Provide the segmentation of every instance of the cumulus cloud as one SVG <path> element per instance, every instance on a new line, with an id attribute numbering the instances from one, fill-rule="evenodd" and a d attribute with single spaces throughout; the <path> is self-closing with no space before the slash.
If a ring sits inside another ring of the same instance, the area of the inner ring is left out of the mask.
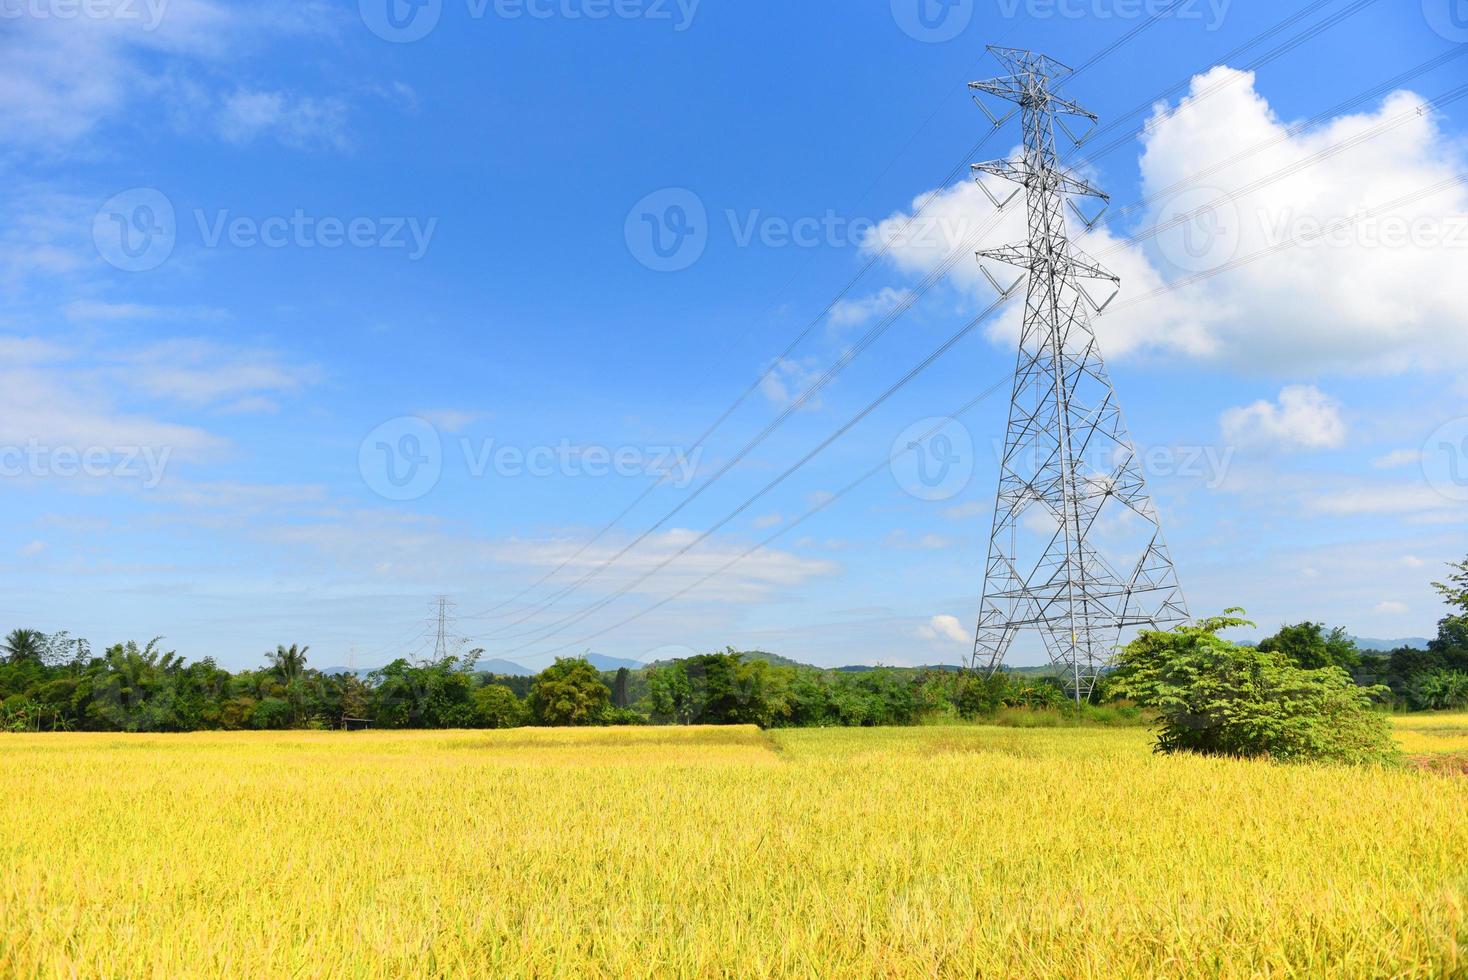
<path id="1" fill-rule="evenodd" d="M 1341 416 L 1339 403 L 1313 386 L 1297 385 L 1283 388 L 1276 403 L 1262 400 L 1250 405 L 1228 409 L 1221 416 L 1220 423 L 1224 439 L 1237 445 L 1279 449 L 1320 449 L 1337 448 L 1344 444 L 1348 428 Z"/>
<path id="2" fill-rule="evenodd" d="M 1461 270 L 1468 259 L 1468 187 L 1458 182 L 1416 202 L 1383 209 L 1384 205 L 1448 180 L 1464 170 L 1463 146 L 1444 135 L 1424 97 L 1400 90 L 1370 109 L 1307 127 L 1281 120 L 1255 86 L 1254 75 L 1220 66 L 1192 79 L 1190 94 L 1174 106 L 1160 105 L 1141 136 L 1142 200 L 1117 208 L 1110 221 L 1084 233 L 1071 221 L 1074 243 L 1123 280 L 1116 303 L 1094 322 L 1105 352 L 1113 357 L 1150 352 L 1190 357 L 1264 374 L 1321 370 L 1365 373 L 1458 367 L 1468 362 L 1468 305 L 1460 301 Z M 901 234 L 911 212 L 896 214 L 879 225 L 863 244 L 869 252 L 890 241 L 889 258 L 901 272 L 926 275 L 977 231 L 983 248 L 1025 241 L 1024 208 L 1020 199 L 999 214 L 978 184 L 969 181 L 938 192 L 921 219 Z M 962 257 L 948 280 L 985 306 L 995 294 L 978 263 Z M 1011 303 L 989 329 L 990 338 L 1008 345 L 1018 337 L 1021 304 Z M 1194 280 L 1234 261 L 1286 242 L 1300 243 L 1259 261 Z M 986 259 L 982 266 L 1004 285 L 1018 273 Z M 983 178 L 1001 198 L 1012 187 L 998 178 Z"/>
<path id="3" fill-rule="evenodd" d="M 955 616 L 944 614 L 932 616 L 926 623 L 919 626 L 916 631 L 919 638 L 945 645 L 957 644 L 962 645 L 972 644 L 973 638 L 970 633 Z"/>

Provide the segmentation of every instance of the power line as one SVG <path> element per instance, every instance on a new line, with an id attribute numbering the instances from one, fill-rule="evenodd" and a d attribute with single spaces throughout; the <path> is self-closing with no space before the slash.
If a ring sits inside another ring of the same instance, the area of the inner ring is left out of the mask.
<path id="1" fill-rule="evenodd" d="M 832 495 L 713 572 L 613 625 L 573 641 L 522 659 L 540 659 L 599 638 L 647 615 L 706 583 L 774 542 L 841 499 L 941 430 L 941 424 L 930 429 L 905 449 L 885 459 Z M 1368 211 L 1343 218 L 1324 227 L 1317 233 L 1264 249 L 1217 268 L 1203 272 L 1111 306 L 1096 316 L 1101 318 L 1121 309 L 1229 272 L 1240 267 L 1327 235 L 1355 223 L 1441 192 L 1454 185 L 1468 182 L 1468 172 L 1439 182 Z M 957 409 L 950 417 L 958 419 L 1011 381 L 1007 375 L 996 380 L 974 399 Z M 957 338 L 952 338 L 939 350 L 946 350 Z M 997 305 L 984 312 L 982 319 L 995 309 Z M 960 333 L 966 333 L 975 324 L 970 324 Z"/>
<path id="2" fill-rule="evenodd" d="M 848 364 L 852 358 L 844 354 L 842 358 L 799 398 L 742 449 L 734 461 L 724 467 L 629 544 L 569 585 L 542 598 L 484 638 L 519 638 L 502 636 L 506 630 L 525 622 L 552 607 L 619 560 L 667 523 L 759 445 Z M 964 165 L 1000 127 L 995 124 L 907 220 L 897 235 L 888 238 L 862 268 L 761 374 L 736 399 L 694 443 L 695 449 L 703 444 L 764 382 L 770 375 L 815 329 L 868 271 L 876 265 L 947 187 Z M 661 479 L 651 484 L 629 505 L 568 557 L 526 589 L 486 611 L 493 612 L 513 602 L 557 575 L 588 551 L 663 483 Z M 1250 66 L 1257 67 L 1278 58 L 1377 0 L 1357 0 L 1347 8 L 1316 24 L 1257 59 Z M 1304 9 L 1277 23 L 1224 56 L 1222 60 L 1230 59 L 1293 25 L 1334 0 L 1317 0 Z M 883 333 L 939 280 L 931 276 L 864 337 L 857 354 Z M 1179 5 L 1175 3 L 1160 14 L 1156 14 L 1084 64 L 1081 69 L 1088 68 Z M 1165 90 L 1163 94 L 1173 93 L 1186 86 L 1194 72 L 1181 82 Z M 945 275 L 961 249 L 969 246 L 967 241 L 950 256 Z M 1090 134 L 1090 138 L 1117 125 L 1113 123 Z M 1190 105 L 1202 100 L 1200 94 Z M 521 637 L 539 631 L 535 628 Z M 997 211 L 992 222 L 997 224 Z"/>
<path id="3" fill-rule="evenodd" d="M 525 622 L 600 574 L 664 525 L 708 488 L 719 478 L 740 462 L 792 413 L 812 398 L 853 357 L 871 343 L 916 300 L 911 298 L 905 306 L 889 314 L 887 319 L 879 323 L 852 349 L 820 379 L 748 444 L 733 458 L 690 496 L 677 506 L 656 524 L 612 556 L 594 567 L 580 578 L 551 597 L 549 603 L 524 614 L 509 626 Z M 489 634 L 484 638 L 512 641 L 541 634 L 546 634 L 514 649 L 519 650 L 545 639 L 567 625 L 583 619 L 606 605 L 609 600 L 603 599 L 565 617 L 518 634 L 504 635 L 504 630 Z M 1379 131 L 1373 130 L 1328 147 L 1295 165 L 1255 182 L 1243 190 L 1250 191 L 1260 189 L 1361 142 L 1385 130 L 1378 127 Z M 944 261 L 927 276 L 917 290 L 918 295 L 924 293 L 954 266 L 957 260 L 967 248 L 997 222 L 1001 212 L 997 210 L 988 222 L 946 257 Z M 1150 229 L 1137 232 L 1132 237 L 1101 253 L 1105 254 L 1127 244 L 1145 239 L 1165 228 L 1177 223 L 1178 219 L 1171 219 Z M 707 532 L 694 543 L 702 542 L 711 532 Z M 647 573 L 633 585 L 643 582 L 651 573 Z M 965 333 L 976 324 L 971 322 L 961 333 Z M 667 565 L 666 561 L 652 571 L 656 572 Z M 739 510 L 750 505 L 754 501 L 747 501 Z M 617 592 L 612 599 L 626 593 Z M 1394 122 L 1405 121 L 1394 116 Z M 713 529 L 716 530 L 732 516 Z M 690 549 L 685 548 L 679 555 Z"/>
<path id="4" fill-rule="evenodd" d="M 697 450 L 736 411 L 755 393 L 775 369 L 797 349 L 851 291 L 889 252 L 894 243 L 903 239 L 912 226 L 964 170 L 973 158 L 1000 127 L 997 123 L 976 142 L 948 172 L 894 235 L 888 237 L 857 272 L 751 384 L 744 389 L 736 398 L 693 443 L 690 451 Z M 629 504 L 567 558 L 515 595 L 479 613 L 466 617 L 472 619 L 483 618 L 513 603 L 557 575 L 599 541 L 651 495 L 665 480 L 661 478 L 648 486 Z M 1076 73 L 1091 68 L 1189 0 L 1175 0 L 1172 4 L 1153 14 L 1091 57 Z M 565 592 L 541 600 L 542 604 L 555 601 Z M 510 623 L 524 622 L 523 618 Z M 883 174 L 890 170 L 890 163 Z M 1318 0 L 1323 3 L 1333 0 Z"/>

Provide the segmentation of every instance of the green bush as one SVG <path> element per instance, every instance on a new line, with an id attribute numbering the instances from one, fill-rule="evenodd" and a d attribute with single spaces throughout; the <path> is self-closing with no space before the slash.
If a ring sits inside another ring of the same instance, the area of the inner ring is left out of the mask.
<path id="1" fill-rule="evenodd" d="M 1456 670 L 1438 669 L 1418 676 L 1412 688 L 1411 699 L 1413 704 L 1427 710 L 1450 710 L 1468 707 L 1468 673 Z"/>
<path id="2" fill-rule="evenodd" d="M 1321 761 L 1357 764 L 1386 762 L 1397 757 L 1387 716 L 1374 709 L 1373 699 L 1387 694 L 1386 689 L 1357 687 L 1345 671 L 1337 667 L 1302 669 L 1287 655 L 1238 646 L 1216 636 L 1222 629 L 1254 625 L 1228 611 L 1225 615 L 1168 632 L 1144 632 L 1120 654 L 1115 689 L 1158 713 L 1158 750 L 1244 757 L 1269 757 L 1284 761 Z"/>
<path id="3" fill-rule="evenodd" d="M 530 693 L 530 705 L 535 719 L 542 724 L 552 726 L 580 726 L 597 724 L 603 712 L 610 704 L 611 691 L 602 681 L 599 672 L 584 658 L 567 659 L 562 657 L 537 677 Z"/>
<path id="4" fill-rule="evenodd" d="M 494 729 L 505 729 L 521 727 L 529 722 L 529 709 L 507 686 L 491 684 L 476 689 L 473 694 L 476 723 L 483 727 Z"/>

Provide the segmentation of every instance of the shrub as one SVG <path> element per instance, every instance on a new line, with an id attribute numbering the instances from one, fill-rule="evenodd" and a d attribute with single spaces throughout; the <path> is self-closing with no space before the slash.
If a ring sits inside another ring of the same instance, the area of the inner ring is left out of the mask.
<path id="1" fill-rule="evenodd" d="M 1397 756 L 1387 716 L 1373 709 L 1373 698 L 1387 694 L 1385 689 L 1357 687 L 1345 671 L 1337 667 L 1299 668 L 1287 655 L 1238 646 L 1216 636 L 1225 628 L 1254 625 L 1228 613 L 1168 632 L 1143 632 L 1118 658 L 1116 689 L 1159 713 L 1158 751 L 1251 757 L 1265 756 L 1286 761 L 1324 761 L 1357 764 L 1389 761 Z"/>
<path id="2" fill-rule="evenodd" d="M 481 726 L 493 729 L 506 729 L 520 727 L 527 723 L 529 713 L 524 703 L 506 686 L 491 684 L 476 689 L 473 694 L 476 722 Z"/>
<path id="3" fill-rule="evenodd" d="M 567 659 L 563 658 L 537 676 L 530 695 L 530 704 L 536 720 L 543 724 L 553 726 L 580 726 L 597 724 L 604 709 L 609 706 L 611 691 L 601 680 L 600 673 L 585 659 Z"/>
<path id="4" fill-rule="evenodd" d="M 1468 673 L 1454 670 L 1438 669 L 1419 676 L 1412 687 L 1411 700 L 1415 705 L 1428 710 L 1444 710 L 1468 707 Z"/>

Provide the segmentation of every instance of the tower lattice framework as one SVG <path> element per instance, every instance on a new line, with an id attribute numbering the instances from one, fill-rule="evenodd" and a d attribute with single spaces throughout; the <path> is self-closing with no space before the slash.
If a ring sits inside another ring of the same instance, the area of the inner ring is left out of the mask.
<path id="1" fill-rule="evenodd" d="M 1009 75 L 970 85 L 982 109 L 981 92 L 1016 104 L 1023 130 L 1023 157 L 974 165 L 977 179 L 1001 210 L 1022 190 L 1026 199 L 1028 243 L 978 252 L 979 257 L 1019 267 L 1024 273 L 1006 289 L 982 270 L 1002 293 L 1012 293 L 1026 280 L 1026 299 L 973 658 L 975 668 L 998 670 L 1020 631 L 1036 630 L 1077 701 L 1086 699 L 1127 629 L 1161 627 L 1188 619 L 1185 600 L 1090 320 L 1111 301 L 1097 302 L 1094 295 L 1106 289 L 1114 297 L 1120 281 L 1070 242 L 1063 209 L 1067 204 L 1088 228 L 1101 216 L 1086 220 L 1073 198 L 1093 198 L 1105 205 L 1107 196 L 1061 166 L 1055 148 L 1057 127 L 1073 139 L 1071 125 L 1094 125 L 1097 117 L 1054 91 L 1071 70 L 1048 57 L 1023 50 L 990 47 Z M 986 186 L 986 174 L 1018 185 L 1003 201 Z"/>

